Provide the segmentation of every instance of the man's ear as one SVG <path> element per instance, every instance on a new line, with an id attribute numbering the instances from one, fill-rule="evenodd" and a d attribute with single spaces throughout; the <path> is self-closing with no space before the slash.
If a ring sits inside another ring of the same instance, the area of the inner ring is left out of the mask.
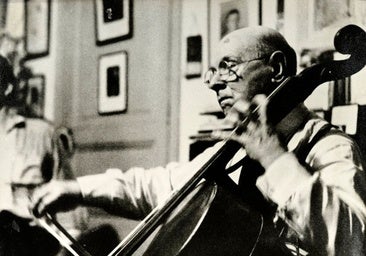
<path id="1" fill-rule="evenodd" d="M 272 82 L 279 83 L 283 81 L 285 79 L 286 75 L 286 69 L 287 67 L 286 58 L 283 52 L 281 51 L 276 51 L 272 53 L 269 59 L 269 64 L 272 66 L 273 70 L 273 76 L 271 80 Z"/>

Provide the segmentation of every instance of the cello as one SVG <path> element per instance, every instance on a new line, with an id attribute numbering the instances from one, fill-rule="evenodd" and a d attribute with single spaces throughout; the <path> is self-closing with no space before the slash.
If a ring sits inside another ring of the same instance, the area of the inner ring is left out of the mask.
<path id="1" fill-rule="evenodd" d="M 183 187 L 176 191 L 165 204 L 157 207 L 111 252 L 108 256 L 123 255 L 284 255 L 288 254 L 280 244 L 277 245 L 278 240 L 267 234 L 273 230 L 268 224 L 263 215 L 244 202 L 240 198 L 231 187 L 235 186 L 225 174 L 219 171 L 239 149 L 240 145 L 228 139 L 223 144 Z M 350 76 L 363 68 L 366 63 L 366 32 L 354 25 L 348 25 L 337 32 L 334 39 L 334 45 L 336 50 L 341 53 L 350 55 L 347 59 L 318 64 L 303 70 L 300 74 L 286 79 L 268 96 L 268 115 L 274 124 L 278 123 L 284 117 L 296 106 L 307 98 L 317 86 L 325 82 L 339 79 Z M 233 133 L 237 133 L 247 125 L 252 116 L 260 110 L 258 106 L 242 122 L 238 127 L 234 128 Z M 233 202 L 237 202 L 237 209 L 231 208 Z M 205 182 L 201 182 L 206 176 L 211 177 Z M 219 222 L 225 220 L 224 224 Z M 223 186 L 218 186 L 223 182 Z"/>

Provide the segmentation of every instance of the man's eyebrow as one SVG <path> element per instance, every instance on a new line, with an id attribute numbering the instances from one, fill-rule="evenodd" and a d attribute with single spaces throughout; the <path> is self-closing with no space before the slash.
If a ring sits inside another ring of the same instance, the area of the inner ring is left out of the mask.
<path id="1" fill-rule="evenodd" d="M 240 61 L 239 60 L 239 58 L 232 56 L 226 56 L 222 58 L 223 61 L 236 62 Z"/>

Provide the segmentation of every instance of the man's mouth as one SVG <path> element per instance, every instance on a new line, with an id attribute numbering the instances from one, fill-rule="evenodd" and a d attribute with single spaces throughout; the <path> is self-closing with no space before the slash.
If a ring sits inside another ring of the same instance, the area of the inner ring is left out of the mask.
<path id="1" fill-rule="evenodd" d="M 233 101 L 231 97 L 224 97 L 219 99 L 219 103 L 222 109 L 224 109 L 231 108 L 233 105 Z"/>

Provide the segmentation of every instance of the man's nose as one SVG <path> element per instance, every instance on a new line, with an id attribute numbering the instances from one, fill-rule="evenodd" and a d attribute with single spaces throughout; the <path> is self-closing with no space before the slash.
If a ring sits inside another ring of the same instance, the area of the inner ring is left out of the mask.
<path id="1" fill-rule="evenodd" d="M 208 88 L 217 92 L 220 90 L 221 90 L 225 89 L 227 85 L 226 85 L 225 81 L 221 80 L 220 76 L 217 72 L 216 74 L 214 74 L 210 81 L 208 85 Z"/>

